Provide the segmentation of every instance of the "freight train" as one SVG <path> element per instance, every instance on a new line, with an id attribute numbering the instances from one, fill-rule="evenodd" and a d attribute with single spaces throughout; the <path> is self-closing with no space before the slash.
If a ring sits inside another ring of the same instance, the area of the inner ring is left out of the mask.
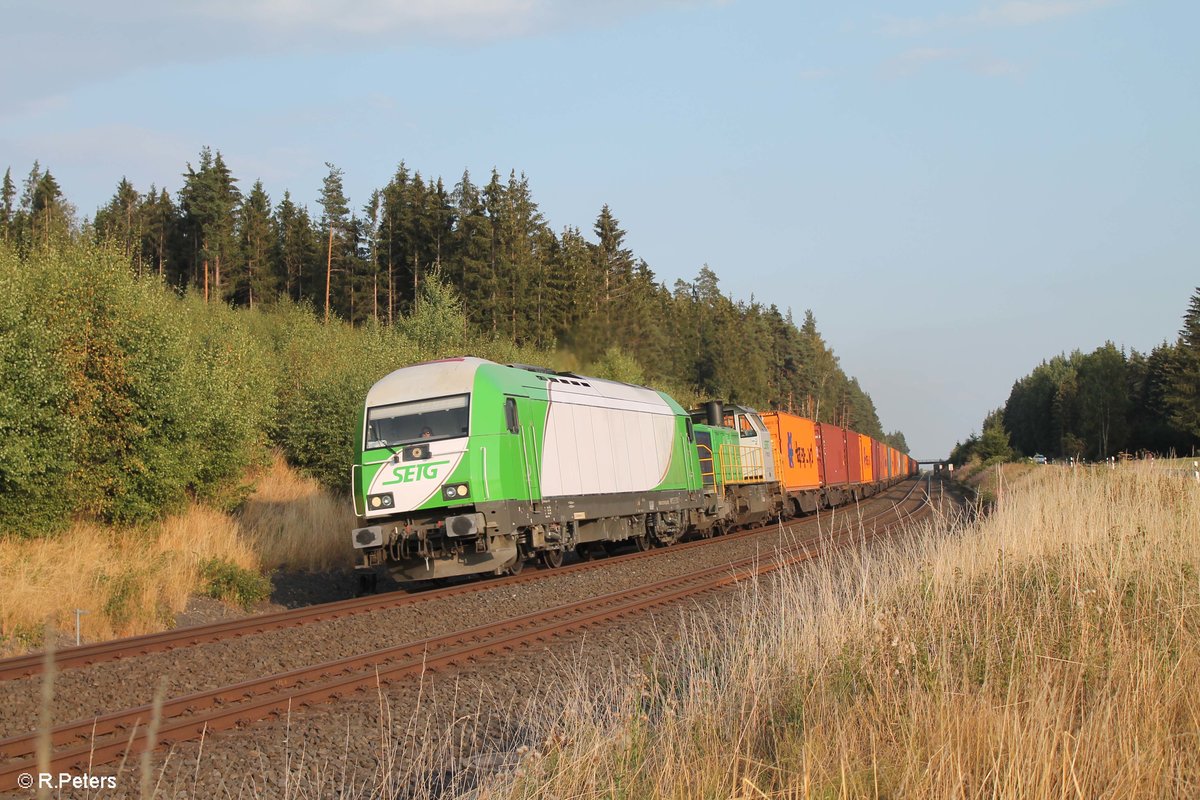
<path id="1" fill-rule="evenodd" d="M 918 471 L 916 462 L 895 449 L 850 430 L 777 411 L 761 413 L 745 407 L 714 402 L 691 414 L 666 394 L 649 388 L 517 364 L 505 365 L 465 356 L 396 369 L 368 391 L 358 430 L 357 456 L 351 470 L 354 509 L 360 525 L 351 533 L 364 579 L 385 564 L 399 581 L 428 581 L 459 575 L 516 573 L 531 559 L 554 569 L 571 550 L 585 558 L 624 542 L 641 550 L 816 511 L 864 498 Z"/>

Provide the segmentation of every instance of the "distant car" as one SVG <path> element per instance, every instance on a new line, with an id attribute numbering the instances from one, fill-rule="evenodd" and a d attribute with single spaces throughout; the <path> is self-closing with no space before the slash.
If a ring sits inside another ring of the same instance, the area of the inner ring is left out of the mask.
<path id="1" fill-rule="evenodd" d="M 1043 465 L 1047 463 L 1047 459 L 1044 455 L 1040 454 L 1035 454 L 1033 457 L 1033 462 L 1036 464 L 1041 464 Z"/>

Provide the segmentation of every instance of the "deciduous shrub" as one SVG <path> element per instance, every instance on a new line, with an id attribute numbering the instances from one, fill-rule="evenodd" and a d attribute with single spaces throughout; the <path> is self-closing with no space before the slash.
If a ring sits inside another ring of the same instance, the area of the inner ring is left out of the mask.
<path id="1" fill-rule="evenodd" d="M 0 251 L 0 355 L 0 503 L 0 530 L 28 536 L 53 529 L 73 513 L 121 523 L 142 521 L 182 507 L 189 494 L 213 496 L 233 482 L 255 458 L 260 458 L 274 399 L 274 373 L 266 367 L 267 350 L 256 344 L 235 312 L 179 299 L 152 278 L 134 278 L 123 255 L 103 247 L 74 244 L 35 250 L 22 259 L 9 250 Z"/>

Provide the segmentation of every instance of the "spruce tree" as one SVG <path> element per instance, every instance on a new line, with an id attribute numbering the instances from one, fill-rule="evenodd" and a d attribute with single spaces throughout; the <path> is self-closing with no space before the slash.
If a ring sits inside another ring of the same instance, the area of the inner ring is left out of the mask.
<path id="1" fill-rule="evenodd" d="M 153 269 L 161 280 L 182 284 L 186 277 L 180 270 L 177 261 L 180 220 L 178 210 L 166 189 L 159 190 L 153 184 L 144 197 L 138 213 L 142 221 L 141 259 Z"/>
<path id="2" fill-rule="evenodd" d="M 481 328 L 487 320 L 486 312 L 479 300 L 491 293 L 490 276 L 491 230 L 479 188 L 474 185 L 468 172 L 464 171 L 451 196 L 451 201 L 455 208 L 455 224 L 452 236 L 451 259 L 454 266 L 448 272 L 449 277 L 457 284 L 464 299 L 467 313 L 471 322 Z"/>
<path id="3" fill-rule="evenodd" d="M 316 305 L 320 302 L 315 290 L 320 282 L 317 278 L 318 245 L 318 234 L 314 229 L 306 209 L 297 206 L 292 200 L 289 192 L 285 192 L 275 214 L 276 261 L 283 274 L 284 294 L 293 301 L 311 300 Z"/>
<path id="4" fill-rule="evenodd" d="M 118 245 L 137 273 L 141 272 L 140 246 L 141 242 L 141 217 L 140 213 L 141 197 L 127 178 L 122 177 L 113 196 L 106 205 L 97 211 L 93 221 L 93 225 L 97 239 L 113 242 Z"/>
<path id="5" fill-rule="evenodd" d="M 234 235 L 236 209 L 240 200 L 240 192 L 219 151 L 215 154 L 206 146 L 201 149 L 198 170 L 188 163 L 179 203 L 182 213 L 181 229 L 189 255 L 193 284 L 202 288 L 205 300 L 220 295 L 222 280 L 222 266 L 236 249 L 236 241 Z"/>
<path id="6" fill-rule="evenodd" d="M 16 210 L 14 204 L 16 193 L 16 188 L 11 176 L 11 166 L 5 170 L 2 186 L 0 190 L 0 239 L 6 243 L 12 241 L 12 230 Z"/>
<path id="7" fill-rule="evenodd" d="M 229 296 L 236 304 L 244 304 L 252 309 L 256 303 L 270 299 L 277 292 L 277 277 L 273 262 L 273 236 L 270 199 L 263 186 L 261 180 L 257 180 L 241 205 L 238 216 L 238 238 L 240 262 L 235 274 L 231 276 Z"/>
<path id="8" fill-rule="evenodd" d="M 30 229 L 32 241 L 47 247 L 53 238 L 66 236 L 70 231 L 73 214 L 73 209 L 65 199 L 58 183 L 48 169 L 39 178 L 32 192 L 30 207 Z"/>
<path id="9" fill-rule="evenodd" d="M 1167 398 L 1172 422 L 1193 444 L 1200 439 L 1200 286 L 1191 297 L 1188 309 L 1185 313 L 1172 366 Z"/>
<path id="10" fill-rule="evenodd" d="M 380 278 L 381 274 L 380 263 L 380 248 L 383 196 L 381 190 L 374 190 L 362 210 L 361 230 L 365 261 L 370 282 L 371 308 L 371 319 L 378 324 L 380 316 Z"/>

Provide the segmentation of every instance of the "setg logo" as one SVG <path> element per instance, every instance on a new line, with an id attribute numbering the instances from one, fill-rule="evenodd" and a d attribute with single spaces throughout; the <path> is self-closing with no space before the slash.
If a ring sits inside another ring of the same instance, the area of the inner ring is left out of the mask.
<path id="1" fill-rule="evenodd" d="M 438 461 L 404 465 L 399 465 L 392 468 L 393 479 L 381 482 L 381 486 L 389 486 L 397 484 L 404 484 L 427 480 L 437 480 L 439 472 L 439 468 L 450 463 L 449 461 Z"/>

